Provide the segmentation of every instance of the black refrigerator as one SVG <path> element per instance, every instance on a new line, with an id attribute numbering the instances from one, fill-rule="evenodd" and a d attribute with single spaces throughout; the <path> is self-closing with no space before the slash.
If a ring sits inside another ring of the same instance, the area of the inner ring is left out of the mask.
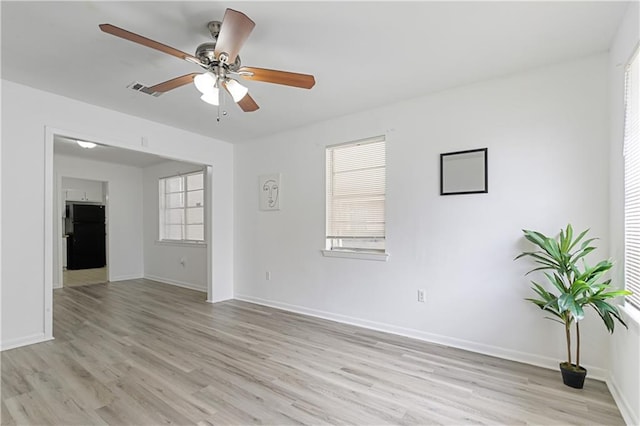
<path id="1" fill-rule="evenodd" d="M 67 269 L 72 270 L 95 268 L 106 266 L 105 216 L 105 210 L 103 205 L 71 203 L 67 203 L 66 208 L 65 231 L 67 238 Z"/>

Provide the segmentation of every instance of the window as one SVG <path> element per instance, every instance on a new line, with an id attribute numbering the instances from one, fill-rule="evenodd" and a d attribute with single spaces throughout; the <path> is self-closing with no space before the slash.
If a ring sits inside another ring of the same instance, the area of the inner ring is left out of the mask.
<path id="1" fill-rule="evenodd" d="M 204 242 L 204 172 L 200 171 L 184 175 L 173 176 L 159 179 L 159 239 L 163 241 L 183 241 Z"/>
<path id="2" fill-rule="evenodd" d="M 624 152 L 625 189 L 625 288 L 635 293 L 627 297 L 627 301 L 640 309 L 640 128 L 640 109 L 639 105 L 640 99 L 640 66 L 637 50 L 626 69 L 625 98 Z"/>
<path id="3" fill-rule="evenodd" d="M 327 147 L 326 152 L 326 250 L 359 250 L 385 253 L 385 198 L 386 176 L 386 148 L 384 136 L 349 143 Z"/>

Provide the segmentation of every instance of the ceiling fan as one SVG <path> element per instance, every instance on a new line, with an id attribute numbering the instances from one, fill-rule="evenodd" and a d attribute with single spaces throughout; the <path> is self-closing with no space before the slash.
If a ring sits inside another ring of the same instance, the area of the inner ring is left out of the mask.
<path id="1" fill-rule="evenodd" d="M 303 74 L 262 68 L 242 66 L 238 52 L 254 28 L 256 24 L 243 13 L 227 8 L 222 21 L 210 21 L 208 27 L 214 42 L 207 42 L 198 46 L 194 56 L 161 43 L 128 31 L 110 24 L 102 24 L 98 27 L 104 32 L 157 50 L 201 66 L 206 71 L 202 73 L 190 73 L 149 87 L 149 93 L 163 93 L 193 82 L 198 90 L 202 93 L 201 100 L 214 105 L 220 105 L 221 89 L 225 90 L 244 112 L 256 111 L 259 107 L 248 93 L 248 89 L 239 83 L 237 78 L 278 84 L 295 87 L 309 89 L 315 85 L 314 75 Z"/>

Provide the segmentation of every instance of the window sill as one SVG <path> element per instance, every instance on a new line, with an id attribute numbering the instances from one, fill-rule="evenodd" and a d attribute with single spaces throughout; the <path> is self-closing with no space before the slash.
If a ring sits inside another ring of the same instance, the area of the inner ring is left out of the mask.
<path id="1" fill-rule="evenodd" d="M 189 241 L 182 241 L 162 240 L 156 240 L 154 245 L 167 246 L 176 246 L 191 247 L 206 248 L 207 244 L 205 242 Z"/>
<path id="2" fill-rule="evenodd" d="M 334 257 L 356 259 L 365 260 L 382 261 L 386 262 L 390 254 L 386 253 L 360 251 L 338 250 L 322 250 L 323 256 L 328 257 Z"/>

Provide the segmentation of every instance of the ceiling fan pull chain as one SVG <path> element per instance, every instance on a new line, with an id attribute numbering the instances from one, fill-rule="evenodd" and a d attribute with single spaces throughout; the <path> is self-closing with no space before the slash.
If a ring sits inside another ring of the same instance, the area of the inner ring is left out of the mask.
<path id="1" fill-rule="evenodd" d="M 220 90 L 219 93 L 219 104 L 223 107 L 222 113 L 223 117 L 227 115 L 227 111 L 224 108 L 226 105 L 226 101 L 227 97 L 223 93 L 227 90 Z"/>
<path id="2" fill-rule="evenodd" d="M 215 85 L 214 87 L 218 88 L 217 95 L 218 99 L 217 106 L 217 122 L 220 123 L 220 112 L 221 96 L 219 70 L 219 68 L 216 73 L 216 80 Z"/>

